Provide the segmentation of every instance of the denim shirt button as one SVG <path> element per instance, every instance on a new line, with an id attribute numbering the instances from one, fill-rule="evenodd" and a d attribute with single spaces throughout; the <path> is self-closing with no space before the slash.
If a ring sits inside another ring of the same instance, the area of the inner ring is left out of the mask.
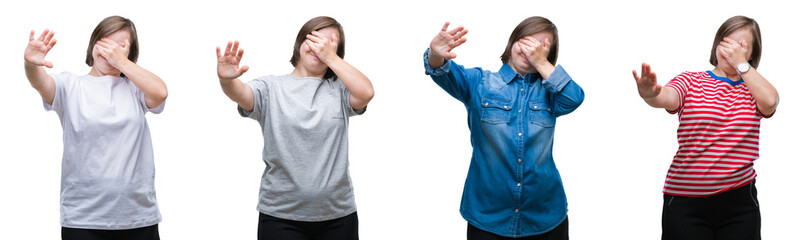
<path id="1" fill-rule="evenodd" d="M 517 209 L 513 210 L 517 213 L 519 212 L 519 209 Z"/>
<path id="2" fill-rule="evenodd" d="M 522 136 L 522 133 L 518 133 L 518 136 Z"/>
<path id="3" fill-rule="evenodd" d="M 520 163 L 523 161 L 520 159 L 516 160 Z"/>

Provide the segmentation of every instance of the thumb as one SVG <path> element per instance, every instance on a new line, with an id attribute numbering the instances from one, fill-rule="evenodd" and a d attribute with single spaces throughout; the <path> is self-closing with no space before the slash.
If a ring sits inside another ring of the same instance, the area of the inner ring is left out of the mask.
<path id="1" fill-rule="evenodd" d="M 240 67 L 240 74 L 242 74 L 249 70 L 249 66 L 245 65 L 242 65 L 244 66 Z"/>
<path id="2" fill-rule="evenodd" d="M 52 62 L 48 61 L 45 61 L 44 63 L 44 67 L 45 66 L 49 68 L 52 68 L 53 66 Z"/>

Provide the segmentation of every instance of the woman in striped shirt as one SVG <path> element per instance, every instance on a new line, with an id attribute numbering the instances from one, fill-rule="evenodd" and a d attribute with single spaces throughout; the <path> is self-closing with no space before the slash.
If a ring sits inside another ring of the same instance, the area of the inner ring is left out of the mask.
<path id="1" fill-rule="evenodd" d="M 713 70 L 698 72 L 685 72 L 672 79 L 665 87 L 656 83 L 656 75 L 646 63 L 642 64 L 641 76 L 633 71 L 640 95 L 646 103 L 655 108 L 665 108 L 670 114 L 678 113 L 680 122 L 677 132 L 679 148 L 668 171 L 664 188 L 664 199 L 662 223 L 663 231 L 662 239 L 760 239 L 760 219 L 759 206 L 756 196 L 754 162 L 759 156 L 759 135 L 760 119 L 770 117 L 774 114 L 779 99 L 777 91 L 757 70 L 761 54 L 761 37 L 759 27 L 755 20 L 742 16 L 735 16 L 724 22 L 716 33 L 709 61 L 714 66 Z"/>

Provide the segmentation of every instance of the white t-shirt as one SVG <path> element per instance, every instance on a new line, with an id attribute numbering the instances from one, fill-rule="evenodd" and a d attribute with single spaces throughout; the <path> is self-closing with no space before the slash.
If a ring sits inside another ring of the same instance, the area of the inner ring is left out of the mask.
<path id="1" fill-rule="evenodd" d="M 151 138 L 145 115 L 146 112 L 159 113 L 163 111 L 165 103 L 153 109 L 148 109 L 145 102 L 144 95 L 128 78 L 108 76 L 96 77 L 88 75 L 78 76 L 67 72 L 53 76 L 56 85 L 55 96 L 52 106 L 44 102 L 45 110 L 53 110 L 58 113 L 63 129 L 63 140 L 64 146 L 62 164 L 61 193 L 61 226 L 73 228 L 115 230 L 139 228 L 154 225 L 161 221 L 154 190 L 154 162 Z"/>

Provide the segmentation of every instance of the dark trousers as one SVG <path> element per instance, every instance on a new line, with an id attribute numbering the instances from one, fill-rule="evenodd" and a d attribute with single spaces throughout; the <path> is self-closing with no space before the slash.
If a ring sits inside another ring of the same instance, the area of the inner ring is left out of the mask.
<path id="1" fill-rule="evenodd" d="M 357 212 L 351 214 L 341 218 L 326 221 L 316 222 L 307 222 L 287 220 L 274 217 L 260 213 L 259 215 L 258 234 L 258 240 L 353 240 L 358 240 L 358 223 Z"/>
<path id="2" fill-rule="evenodd" d="M 87 229 L 83 229 L 62 227 L 61 235 L 63 240 L 159 240 L 158 224 L 156 225 L 141 228 L 121 230 L 107 230 Z"/>
<path id="3" fill-rule="evenodd" d="M 760 216 L 755 181 L 745 186 L 727 191 L 717 195 L 706 197 L 684 197 L 664 194 L 662 224 L 663 231 L 662 240 L 671 240 L 679 239 L 690 240 L 760 240 Z"/>
<path id="4" fill-rule="evenodd" d="M 519 238 L 513 238 L 500 236 L 477 228 L 470 224 L 468 224 L 467 237 L 468 240 L 510 240 L 514 239 L 529 240 L 569 240 L 569 222 L 567 217 L 561 224 L 554 229 L 548 232 L 539 235 L 523 237 Z"/>

